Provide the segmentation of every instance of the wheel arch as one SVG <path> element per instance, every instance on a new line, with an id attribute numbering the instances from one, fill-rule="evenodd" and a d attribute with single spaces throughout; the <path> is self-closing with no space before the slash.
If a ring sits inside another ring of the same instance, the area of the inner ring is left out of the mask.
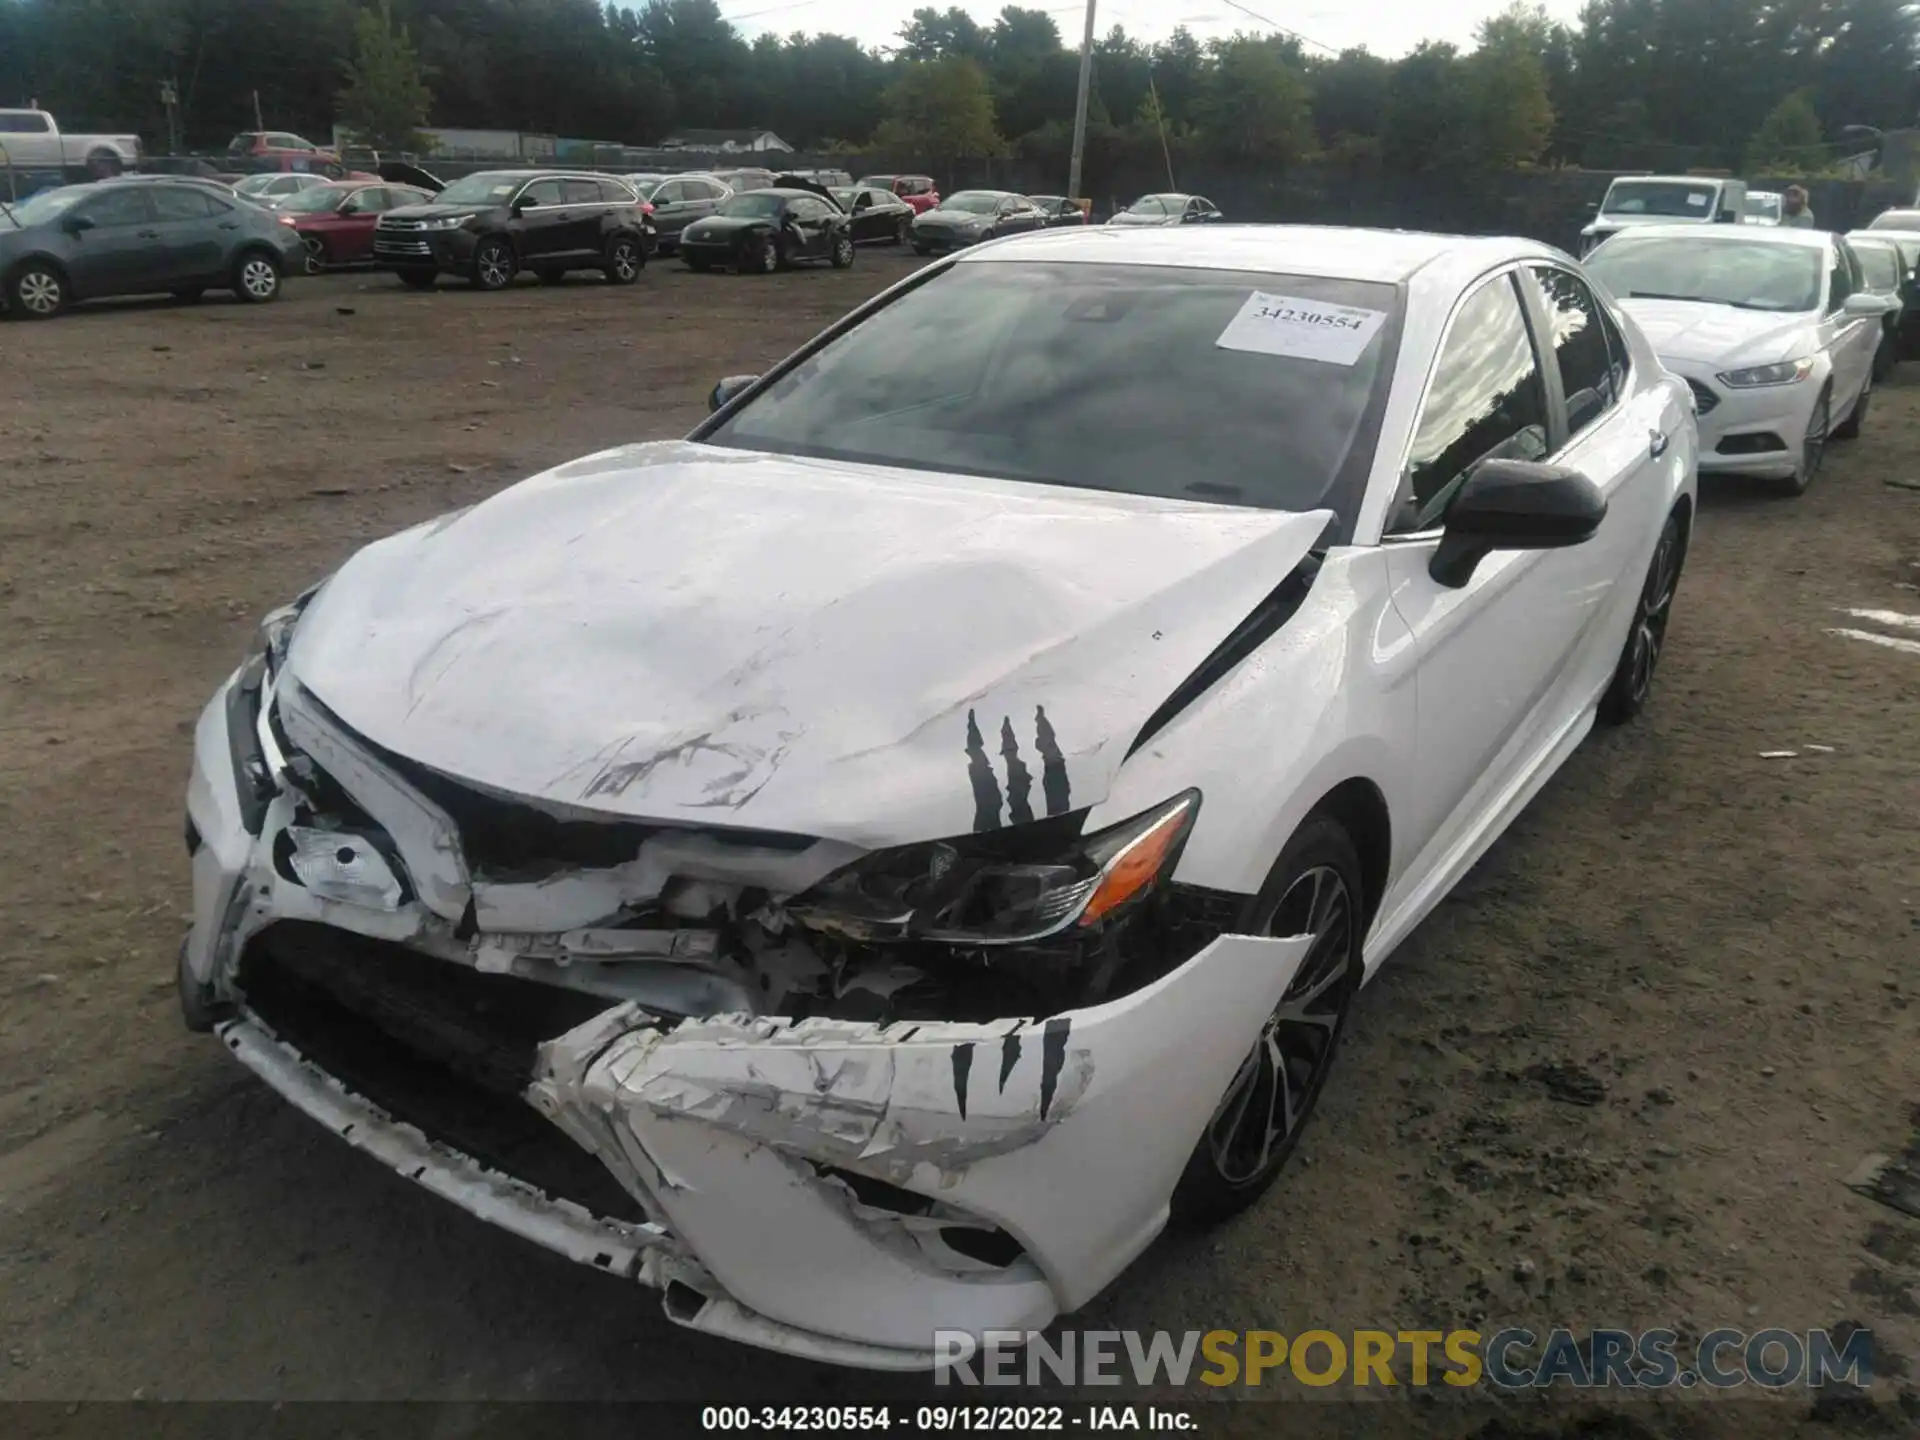
<path id="1" fill-rule="evenodd" d="M 21 257 L 0 273 L 0 283 L 10 290 L 15 280 L 24 269 L 38 262 L 55 271 L 66 288 L 70 301 L 83 298 L 76 287 L 69 269 L 56 255 L 42 251 L 36 251 Z"/>
<path id="2" fill-rule="evenodd" d="M 1365 928 L 1370 928 L 1385 894 L 1391 870 L 1392 848 L 1391 816 L 1383 790 L 1371 779 L 1357 776 L 1340 782 L 1309 807 L 1300 824 L 1304 825 L 1321 816 L 1338 822 L 1353 844 L 1361 864 Z"/>

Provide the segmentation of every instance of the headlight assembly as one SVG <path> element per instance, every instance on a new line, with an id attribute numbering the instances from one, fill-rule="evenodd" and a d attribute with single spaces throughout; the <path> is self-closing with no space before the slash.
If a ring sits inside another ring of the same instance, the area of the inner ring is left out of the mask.
<path id="1" fill-rule="evenodd" d="M 1808 356 L 1792 360 L 1718 373 L 1721 382 L 1732 388 L 1752 388 L 1793 384 L 1806 379 L 1814 368 L 1814 357 Z"/>
<path id="2" fill-rule="evenodd" d="M 417 228 L 422 230 L 437 231 L 445 231 L 459 228 L 466 223 L 467 216 L 445 216 L 424 219 Z"/>
<path id="3" fill-rule="evenodd" d="M 906 939 L 980 947 L 1024 944 L 1107 922 L 1153 891 L 1172 871 L 1200 807 L 1201 793 L 1192 789 L 1126 822 L 1034 854 L 1021 853 L 1022 829 L 1044 838 L 1044 823 L 960 840 L 931 842 L 876 852 L 834 874 L 788 907 L 803 924 L 862 940 Z"/>

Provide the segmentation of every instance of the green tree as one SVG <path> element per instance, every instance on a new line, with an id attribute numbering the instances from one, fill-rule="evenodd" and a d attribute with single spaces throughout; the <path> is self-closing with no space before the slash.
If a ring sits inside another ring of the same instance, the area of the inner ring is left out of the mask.
<path id="1" fill-rule="evenodd" d="M 431 147 L 419 128 L 426 123 L 432 101 L 410 35 L 393 17 L 390 0 L 379 0 L 377 9 L 363 9 L 355 18 L 353 57 L 347 67 L 347 85 L 338 98 L 338 114 L 357 142 L 373 149 L 391 151 L 423 151 Z"/>
<path id="2" fill-rule="evenodd" d="M 1483 24 L 1481 45 L 1466 61 L 1466 79 L 1473 124 L 1473 158 L 1489 168 L 1503 169 L 1536 161 L 1544 154 L 1553 132 L 1554 117 L 1541 52 L 1548 27 L 1544 11 L 1517 5 Z"/>
<path id="3" fill-rule="evenodd" d="M 1748 147 L 1745 167 L 1750 175 L 1773 174 L 1795 174 L 1819 169 L 1825 158 L 1821 127 L 1808 92 L 1803 90 L 1787 95 L 1763 121 Z"/>
<path id="4" fill-rule="evenodd" d="M 877 145 L 927 154 L 948 165 L 957 160 L 999 154 L 1003 149 L 987 75 L 978 62 L 954 56 L 932 62 L 908 61 L 885 96 L 886 117 L 876 136 Z"/>
<path id="5" fill-rule="evenodd" d="M 1393 169 L 1409 174 L 1457 170 L 1472 160 L 1474 117 L 1465 64 L 1453 46 L 1444 42 L 1423 42 L 1395 66 L 1381 137 L 1385 161 Z"/>
<path id="6" fill-rule="evenodd" d="M 1317 149 L 1307 88 L 1298 70 L 1288 64 L 1281 50 L 1266 39 L 1241 36 L 1218 45 L 1215 70 L 1201 106 L 1200 123 L 1207 146 L 1222 157 L 1282 167 L 1308 157 Z"/>

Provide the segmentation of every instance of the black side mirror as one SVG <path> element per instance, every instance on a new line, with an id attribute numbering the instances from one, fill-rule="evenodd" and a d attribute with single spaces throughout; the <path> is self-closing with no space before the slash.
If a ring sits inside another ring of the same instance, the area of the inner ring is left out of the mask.
<path id="1" fill-rule="evenodd" d="M 1482 559 L 1495 550 L 1529 550 L 1563 548 L 1580 544 L 1595 535 L 1607 512 L 1607 499 L 1594 481 L 1570 468 L 1513 459 L 1489 459 L 1478 466 L 1468 477 L 1444 514 L 1444 532 L 1428 568 L 1435 582 L 1452 589 L 1466 585 Z"/>
<path id="2" fill-rule="evenodd" d="M 735 375 L 724 377 L 715 385 L 709 396 L 709 413 L 717 412 L 761 378 L 757 375 Z"/>
<path id="3" fill-rule="evenodd" d="M 95 222 L 85 215 L 70 215 L 63 220 L 61 228 L 68 233 L 76 235 L 88 230 L 95 228 Z"/>

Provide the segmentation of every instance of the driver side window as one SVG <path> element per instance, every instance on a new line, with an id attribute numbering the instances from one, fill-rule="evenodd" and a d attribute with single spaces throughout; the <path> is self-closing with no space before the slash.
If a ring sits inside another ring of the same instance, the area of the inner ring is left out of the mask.
<path id="1" fill-rule="evenodd" d="M 150 218 L 147 199 L 140 186 L 128 185 L 101 195 L 87 204 L 78 212 L 100 228 L 121 227 L 147 223 Z"/>
<path id="2" fill-rule="evenodd" d="M 562 203 L 562 188 L 559 179 L 543 179 L 531 183 L 522 192 L 519 198 L 520 203 L 533 206 L 553 206 Z"/>
<path id="3" fill-rule="evenodd" d="M 1410 448 L 1398 504 L 1387 528 L 1391 534 L 1417 533 L 1437 526 L 1458 488 L 1479 464 L 1493 458 L 1540 460 L 1549 447 L 1545 392 L 1539 361 L 1512 272 L 1484 281 L 1458 309 L 1438 355 Z"/>

